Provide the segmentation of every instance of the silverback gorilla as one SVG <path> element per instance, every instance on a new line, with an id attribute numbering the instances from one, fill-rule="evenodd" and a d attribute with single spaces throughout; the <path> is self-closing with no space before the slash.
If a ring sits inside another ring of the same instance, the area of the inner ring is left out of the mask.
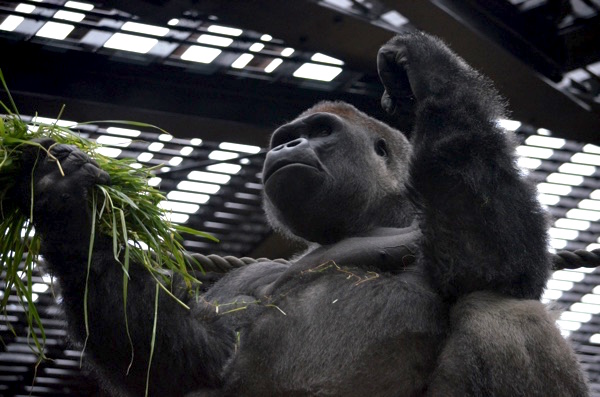
<path id="1" fill-rule="evenodd" d="M 155 350 L 149 378 L 149 393 L 153 396 L 371 396 L 544 396 L 588 396 L 586 379 L 569 344 L 561 336 L 553 317 L 539 301 L 550 271 L 545 214 L 536 199 L 535 188 L 524 181 L 516 165 L 513 141 L 497 124 L 505 106 L 490 83 L 434 37 L 419 32 L 395 36 L 378 52 L 378 70 L 385 89 L 382 100 L 384 109 L 410 127 L 411 142 L 403 134 L 341 102 L 319 103 L 273 133 L 263 172 L 265 212 L 274 229 L 311 243 L 309 251 L 288 264 L 261 261 L 225 274 L 199 296 L 176 290 L 192 310 L 187 310 L 163 293 L 159 300 Z M 154 313 L 155 281 L 140 267 L 132 266 L 125 317 L 122 292 L 123 271 L 113 258 L 111 239 L 98 235 L 89 280 L 89 334 L 85 358 L 113 395 L 142 396 L 145 392 Z M 91 220 L 86 192 L 96 183 L 108 183 L 108 178 L 88 157 L 70 146 L 58 145 L 52 149 L 66 174 L 63 178 L 52 161 L 38 159 L 31 182 L 29 170 L 23 174 L 22 195 L 28 197 L 30 185 L 34 186 L 34 225 L 43 238 L 43 254 L 51 271 L 58 277 L 73 339 L 81 343 L 86 336 L 83 301 Z M 407 247 L 414 247 L 414 260 L 406 261 Z M 127 315 L 134 356 L 124 324 Z M 36 154 L 23 158 L 34 166 Z M 228 310 L 216 310 L 217 305 L 227 305 Z"/>

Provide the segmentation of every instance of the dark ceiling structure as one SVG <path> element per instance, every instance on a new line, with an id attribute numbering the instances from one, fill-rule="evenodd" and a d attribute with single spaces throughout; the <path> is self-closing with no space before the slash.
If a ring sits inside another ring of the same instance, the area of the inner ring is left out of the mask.
<path id="1" fill-rule="evenodd" d="M 19 103 L 31 103 L 30 95 L 41 108 L 47 98 L 62 98 L 71 118 L 92 120 L 105 119 L 122 113 L 168 126 L 176 136 L 190 136 L 186 125 L 208 125 L 216 135 L 233 134 L 237 141 L 264 145 L 268 134 L 274 126 L 294 116 L 318 100 L 336 98 L 349 101 L 369 113 L 385 119 L 378 106 L 380 91 L 375 65 L 377 49 L 397 31 L 416 28 L 438 35 L 471 64 L 492 78 L 509 103 L 515 119 L 539 128 L 546 128 L 565 138 L 588 142 L 599 142 L 600 108 L 600 68 L 597 63 L 600 59 L 600 19 L 597 0 L 549 1 L 528 0 L 460 1 L 320 1 L 234 0 L 225 2 L 216 0 L 147 1 L 134 0 L 98 2 L 104 8 L 122 10 L 113 16 L 118 20 L 137 19 L 146 23 L 166 26 L 169 19 L 185 15 L 191 21 L 207 20 L 212 17 L 222 24 L 269 33 L 297 50 L 308 52 L 321 52 L 345 61 L 345 69 L 355 74 L 341 85 L 320 90 L 309 85 L 292 91 L 287 79 L 248 79 L 232 73 L 216 73 L 188 69 L 183 77 L 158 58 L 125 57 L 115 54 L 107 59 L 100 51 L 76 53 L 74 46 L 53 44 L 51 49 L 43 38 L 2 35 L 3 51 L 11 61 L 2 66 Z M 382 24 L 380 17 L 391 9 L 396 10 L 409 21 L 401 26 Z M 41 21 L 51 18 L 54 3 L 25 1 L 21 3 L 47 7 L 47 14 L 31 16 Z M 353 79 L 366 87 L 367 92 L 350 90 Z M 5 11 L 14 11 L 14 2 L 1 2 Z M 235 133 L 241 129 L 237 122 L 249 126 L 251 133 Z M 185 101 L 195 90 L 194 101 Z M 69 54 L 69 63 L 60 57 Z M 48 112 L 57 111 L 49 103 Z M 161 92 L 160 99 L 151 93 Z"/>
<path id="2" fill-rule="evenodd" d="M 301 247 L 273 234 L 262 213 L 260 172 L 270 132 L 320 100 L 343 100 L 380 119 L 390 122 L 378 104 L 382 91 L 374 64 L 379 47 L 396 33 L 418 29 L 440 36 L 465 60 L 491 78 L 510 105 L 512 120 L 504 120 L 506 128 L 517 132 L 519 165 L 537 182 L 541 200 L 555 219 L 550 232 L 554 249 L 600 249 L 600 0 L 301 0 L 214 0 L 0 1 L 0 68 L 21 114 L 28 120 L 34 115 L 80 121 L 134 120 L 165 128 L 172 136 L 150 128 L 130 129 L 104 122 L 90 123 L 80 130 L 85 137 L 100 141 L 114 157 L 136 158 L 139 166 L 157 166 L 155 182 L 169 199 L 163 204 L 173 211 L 173 221 L 208 232 L 221 239 L 219 244 L 191 236 L 183 243 L 189 250 L 207 254 L 276 258 L 294 253 Z M 80 351 L 66 343 L 63 318 L 55 300 L 51 277 L 37 268 L 33 280 L 47 335 L 46 354 L 55 359 L 38 364 L 26 334 L 26 309 L 12 296 L 0 326 L 0 396 L 104 395 L 79 365 Z M 562 332 L 572 340 L 592 381 L 593 392 L 600 396 L 600 273 L 593 269 L 554 272 L 544 298 L 565 309 L 558 322 Z M 0 294 L 5 288 L 0 274 Z M 7 104 L 3 91 L 0 100 Z"/>

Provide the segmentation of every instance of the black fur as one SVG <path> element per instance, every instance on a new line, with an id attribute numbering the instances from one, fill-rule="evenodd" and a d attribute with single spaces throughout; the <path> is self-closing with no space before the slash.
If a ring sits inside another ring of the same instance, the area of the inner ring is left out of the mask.
<path id="1" fill-rule="evenodd" d="M 286 234 L 312 243 L 312 249 L 289 265 L 262 261 L 230 272 L 197 296 L 177 288 L 189 311 L 161 292 L 157 323 L 157 342 L 150 374 L 150 394 L 154 396 L 485 396 L 588 396 L 585 378 L 568 343 L 563 339 L 546 309 L 539 301 L 549 273 L 545 216 L 531 187 L 519 176 L 512 141 L 495 123 L 504 113 L 504 105 L 491 85 L 436 38 L 418 32 L 395 37 L 381 48 L 377 65 L 386 90 L 381 104 L 392 114 L 404 117 L 403 124 L 413 126 L 410 144 L 403 134 L 341 102 L 318 104 L 275 132 L 264 169 L 265 211 L 273 226 Z M 125 327 L 121 267 L 113 260 L 111 242 L 101 235 L 96 243 L 89 289 L 90 330 L 85 357 L 115 395 L 139 396 L 144 394 L 154 311 L 155 282 L 142 270 L 132 265 L 126 311 L 134 356 Z M 33 220 L 44 237 L 44 256 L 61 283 L 72 336 L 80 343 L 86 339 L 82 307 L 86 269 L 89 214 L 85 211 L 87 188 L 102 178 L 101 173 L 70 173 L 58 184 L 46 182 L 61 178 L 53 167 L 36 167 L 34 192 L 48 199 L 37 202 Z M 54 200 L 68 191 L 70 207 Z"/>

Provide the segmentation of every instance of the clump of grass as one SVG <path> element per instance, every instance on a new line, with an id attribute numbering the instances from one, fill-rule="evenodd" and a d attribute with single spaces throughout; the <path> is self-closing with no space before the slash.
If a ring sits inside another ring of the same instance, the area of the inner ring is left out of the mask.
<path id="1" fill-rule="evenodd" d="M 45 332 L 32 295 L 32 273 L 40 250 L 40 240 L 29 220 L 30 214 L 26 213 L 7 197 L 14 186 L 21 171 L 20 161 L 23 150 L 30 145 L 42 146 L 33 139 L 50 138 L 58 143 L 74 145 L 94 159 L 110 175 L 111 185 L 98 185 L 93 189 L 91 202 L 93 218 L 89 251 L 88 276 L 95 233 L 103 233 L 112 237 L 114 257 L 124 271 L 124 305 L 126 305 L 128 272 L 131 262 L 143 265 L 157 281 L 157 290 L 161 288 L 176 299 L 166 286 L 168 274 L 179 273 L 189 284 L 197 282 L 188 271 L 189 259 L 182 245 L 184 233 L 200 236 L 214 240 L 209 234 L 169 222 L 166 211 L 156 205 L 165 198 L 161 192 L 147 183 L 152 176 L 152 168 L 132 168 L 133 159 L 113 159 L 97 152 L 99 145 L 92 141 L 84 138 L 76 131 L 78 125 L 68 128 L 53 124 L 26 122 L 21 119 L 0 70 L 0 79 L 10 101 L 10 107 L 0 101 L 0 113 L 5 113 L 0 119 L 0 272 L 5 280 L 4 295 L 0 302 L 0 312 L 4 313 L 12 290 L 26 310 L 29 332 L 38 353 L 44 358 Z M 129 125 L 157 128 L 144 123 L 124 121 L 118 121 Z M 83 299 L 87 302 L 87 287 Z M 86 309 L 85 315 L 86 327 L 88 314 Z"/>

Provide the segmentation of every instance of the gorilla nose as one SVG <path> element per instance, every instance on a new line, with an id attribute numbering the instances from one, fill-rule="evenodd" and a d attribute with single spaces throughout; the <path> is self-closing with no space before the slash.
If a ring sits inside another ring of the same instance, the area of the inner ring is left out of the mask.
<path id="1" fill-rule="evenodd" d="M 273 152 L 275 152 L 290 149 L 295 149 L 293 148 L 299 149 L 301 146 L 308 145 L 308 140 L 305 138 L 297 138 L 297 139 L 287 142 L 276 147 L 270 150 Z"/>
<path id="2" fill-rule="evenodd" d="M 274 147 L 267 153 L 264 164 L 263 171 L 263 180 L 267 181 L 270 176 L 276 171 L 286 166 L 294 164 L 299 165 L 309 166 L 321 171 L 323 168 L 316 153 L 311 146 L 309 140 L 303 137 L 300 137 Z"/>

